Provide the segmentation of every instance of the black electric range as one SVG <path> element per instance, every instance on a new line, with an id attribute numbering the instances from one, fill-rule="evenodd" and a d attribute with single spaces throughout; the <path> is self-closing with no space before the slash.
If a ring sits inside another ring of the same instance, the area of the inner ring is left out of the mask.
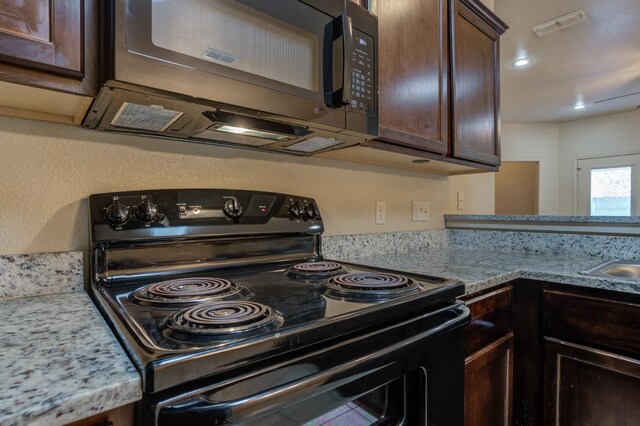
<path id="1" fill-rule="evenodd" d="M 261 425 L 404 424 L 456 424 L 462 413 L 463 329 L 469 319 L 468 309 L 454 299 L 464 293 L 461 282 L 327 260 L 321 254 L 322 215 L 313 198 L 255 191 L 189 189 L 181 190 L 157 190 L 91 195 L 91 293 L 142 375 L 144 398 L 137 406 L 137 424 L 257 424 Z M 441 398 L 428 394 L 428 388 L 438 383 Z M 344 416 L 357 416 L 359 422 Z M 441 417 L 444 423 L 432 422 Z"/>

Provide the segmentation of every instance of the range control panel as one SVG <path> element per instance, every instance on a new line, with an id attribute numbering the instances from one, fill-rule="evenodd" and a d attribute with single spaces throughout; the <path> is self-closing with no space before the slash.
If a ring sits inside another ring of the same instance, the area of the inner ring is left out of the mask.
<path id="1" fill-rule="evenodd" d="M 275 234 L 284 234 L 289 233 L 318 235 L 323 232 L 322 219 L 317 205 L 312 198 L 282 194 L 241 190 L 205 189 L 182 189 L 178 190 L 156 190 L 98 194 L 90 196 L 90 210 L 93 242 L 106 241 L 121 241 L 153 239 L 173 237 Z"/>
<path id="2" fill-rule="evenodd" d="M 374 78 L 375 74 L 374 46 L 374 42 L 373 38 L 355 29 L 353 31 L 353 43 L 354 49 L 352 55 L 353 65 L 351 87 L 351 108 L 363 111 L 371 115 L 375 115 L 375 94 L 374 90 L 375 84 Z"/>

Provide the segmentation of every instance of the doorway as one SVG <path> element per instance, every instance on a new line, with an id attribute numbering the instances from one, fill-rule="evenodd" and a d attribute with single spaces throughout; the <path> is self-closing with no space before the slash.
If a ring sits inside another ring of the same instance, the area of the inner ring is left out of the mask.
<path id="1" fill-rule="evenodd" d="M 495 184 L 495 215 L 538 215 L 539 185 L 539 162 L 535 161 L 513 161 L 511 162 L 503 162 L 500 167 L 500 171 L 496 173 Z"/>
<path id="2" fill-rule="evenodd" d="M 579 215 L 596 216 L 633 216 L 640 215 L 640 154 L 616 156 L 583 159 L 577 160 L 577 209 Z"/>

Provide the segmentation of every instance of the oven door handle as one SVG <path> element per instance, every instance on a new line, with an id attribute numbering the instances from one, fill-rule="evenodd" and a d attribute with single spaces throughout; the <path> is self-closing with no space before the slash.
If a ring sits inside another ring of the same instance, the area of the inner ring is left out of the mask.
<path id="1" fill-rule="evenodd" d="M 369 353 L 327 369 L 264 391 L 232 399 L 216 398 L 221 389 L 177 401 L 173 404 L 164 405 L 161 409 L 162 418 L 211 420 L 221 416 L 226 419 L 232 418 L 240 423 L 233 422 L 229 424 L 239 424 L 323 393 L 358 381 L 362 383 L 363 394 L 389 382 L 402 374 L 403 362 L 397 362 L 397 353 L 414 350 L 427 339 L 467 324 L 470 316 L 469 309 L 463 304 L 455 304 L 426 315 L 435 319 L 443 318 L 441 322 L 436 326 L 378 350 Z"/>
<path id="2" fill-rule="evenodd" d="M 353 64 L 353 31 L 352 20 L 346 10 L 346 2 L 345 5 L 345 13 L 339 16 L 327 24 L 325 28 L 323 69 L 325 104 L 331 108 L 339 108 L 350 103 L 351 99 L 351 87 Z M 342 42 L 341 57 L 334 49 L 334 42 L 340 38 L 342 36 Z M 336 59 L 341 59 L 341 67 Z M 335 81 L 339 77 L 341 78 L 341 82 Z M 333 87 L 339 85 L 339 87 Z"/>

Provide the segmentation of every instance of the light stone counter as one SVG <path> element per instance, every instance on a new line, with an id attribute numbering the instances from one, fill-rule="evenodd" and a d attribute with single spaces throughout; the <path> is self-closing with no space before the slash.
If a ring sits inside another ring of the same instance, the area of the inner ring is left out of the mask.
<path id="1" fill-rule="evenodd" d="M 141 381 L 138 373 L 88 296 L 82 291 L 15 299 L 0 300 L 0 334 L 1 338 L 0 355 L 0 425 L 60 425 L 84 418 L 137 401 L 141 398 Z"/>
<path id="2" fill-rule="evenodd" d="M 339 260 L 396 270 L 462 280 L 465 284 L 467 295 L 519 278 L 523 278 L 631 293 L 640 294 L 640 282 L 618 278 L 594 277 L 579 274 L 579 272 L 601 263 L 604 259 L 590 256 L 529 253 L 483 249 L 465 249 L 458 246 L 450 246 L 412 252 L 351 257 L 344 257 Z"/>

